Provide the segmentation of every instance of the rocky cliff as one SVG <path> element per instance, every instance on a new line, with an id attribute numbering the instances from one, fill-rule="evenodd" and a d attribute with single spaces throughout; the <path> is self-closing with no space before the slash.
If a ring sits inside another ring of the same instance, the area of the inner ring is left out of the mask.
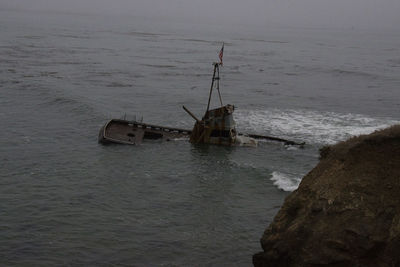
<path id="1" fill-rule="evenodd" d="M 252 256 L 254 266 L 390 266 L 400 266 L 400 124 L 368 135 L 361 136 L 321 149 L 321 158 L 319 164 L 308 174 L 304 177 L 298 189 L 287 197 L 282 207 L 271 224 L 265 231 L 261 240 L 263 251 Z"/>

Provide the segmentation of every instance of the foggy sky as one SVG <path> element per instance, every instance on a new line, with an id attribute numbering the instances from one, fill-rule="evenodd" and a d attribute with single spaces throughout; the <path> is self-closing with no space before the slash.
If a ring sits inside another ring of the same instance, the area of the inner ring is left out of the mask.
<path id="1" fill-rule="evenodd" d="M 0 8 L 14 8 L 30 10 L 36 10 L 108 14 L 126 14 L 151 17 L 161 17 L 185 20 L 202 21 L 212 23 L 235 23 L 263 25 L 269 25 L 273 24 L 289 26 L 322 27 L 338 27 L 381 28 L 400 29 L 400 0 L 0 0 Z"/>

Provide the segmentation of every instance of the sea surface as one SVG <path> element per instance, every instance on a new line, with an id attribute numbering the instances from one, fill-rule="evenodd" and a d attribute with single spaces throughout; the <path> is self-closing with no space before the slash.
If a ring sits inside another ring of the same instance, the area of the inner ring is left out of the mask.
<path id="1" fill-rule="evenodd" d="M 0 266 L 251 266 L 252 254 L 262 250 L 258 241 L 289 193 L 296 189 L 302 177 L 318 163 L 319 147 L 400 123 L 400 32 L 353 29 L 333 29 L 233 26 L 168 22 L 136 17 L 0 10 L 0 224 Z M 182 108 L 183 104 L 199 117 L 205 112 L 212 73 L 212 62 L 217 61 L 222 42 L 225 43 L 224 64 L 221 70 L 221 92 L 224 104 L 235 104 L 235 115 L 238 131 L 275 136 L 307 143 L 303 149 L 274 142 L 260 142 L 258 148 L 209 146 L 193 146 L 185 138 L 168 142 L 145 142 L 139 146 L 101 145 L 97 143 L 98 130 L 110 118 L 123 118 L 190 129 L 195 122 Z"/>

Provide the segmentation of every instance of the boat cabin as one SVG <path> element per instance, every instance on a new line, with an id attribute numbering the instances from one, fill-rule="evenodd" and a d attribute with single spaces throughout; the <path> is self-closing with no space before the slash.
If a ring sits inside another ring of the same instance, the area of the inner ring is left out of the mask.
<path id="1" fill-rule="evenodd" d="M 227 105 L 222 107 L 210 110 L 206 112 L 202 120 L 196 122 L 192 131 L 190 138 L 190 143 L 206 143 L 210 144 L 231 145 L 235 143 L 236 132 L 234 119 L 232 114 L 234 110 L 234 105 Z"/>

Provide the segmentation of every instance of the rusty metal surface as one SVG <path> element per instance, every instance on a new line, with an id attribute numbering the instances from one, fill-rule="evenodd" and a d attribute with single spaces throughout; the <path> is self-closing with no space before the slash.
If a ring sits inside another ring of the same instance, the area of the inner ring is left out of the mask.
<path id="1" fill-rule="evenodd" d="M 208 144 L 231 145 L 235 144 L 236 133 L 235 124 L 233 117 L 234 106 L 230 105 L 227 105 L 222 107 L 207 111 L 201 121 L 196 121 L 194 128 L 193 128 L 190 140 L 191 143 L 204 143 Z"/>

